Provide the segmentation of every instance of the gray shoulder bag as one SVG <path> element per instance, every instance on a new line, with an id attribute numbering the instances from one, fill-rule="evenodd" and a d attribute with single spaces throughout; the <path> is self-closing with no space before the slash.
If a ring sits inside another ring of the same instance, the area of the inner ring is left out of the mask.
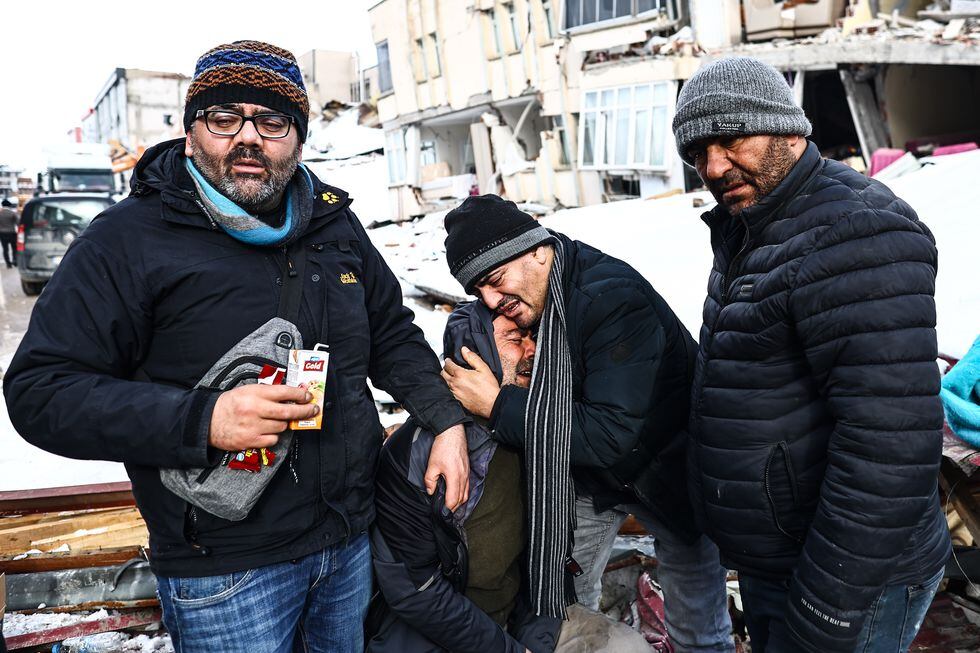
<path id="1" fill-rule="evenodd" d="M 302 349 L 302 337 L 297 326 L 301 302 L 307 249 L 296 242 L 288 254 L 295 264 L 283 282 L 278 315 L 245 337 L 220 358 L 194 387 L 226 392 L 237 386 L 256 382 L 264 365 L 286 368 L 290 349 Z M 165 487 L 191 504 L 216 516 L 231 521 L 240 521 L 246 517 L 279 469 L 286 464 L 293 438 L 293 431 L 287 429 L 270 450 L 275 456 L 270 465 L 255 473 L 225 466 L 233 453 L 228 452 L 216 466 L 201 468 L 162 468 L 159 473 Z"/>

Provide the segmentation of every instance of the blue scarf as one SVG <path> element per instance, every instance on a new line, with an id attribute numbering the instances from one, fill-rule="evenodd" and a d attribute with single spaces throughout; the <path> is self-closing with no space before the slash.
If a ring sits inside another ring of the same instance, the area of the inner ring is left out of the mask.
<path id="1" fill-rule="evenodd" d="M 313 184 L 311 176 L 305 166 L 299 165 L 286 190 L 285 218 L 282 225 L 275 229 L 243 209 L 212 186 L 195 166 L 190 158 L 185 158 L 185 166 L 191 176 L 208 216 L 213 220 L 229 235 L 237 240 L 254 246 L 275 247 L 286 246 L 304 233 L 312 215 L 313 203 Z"/>

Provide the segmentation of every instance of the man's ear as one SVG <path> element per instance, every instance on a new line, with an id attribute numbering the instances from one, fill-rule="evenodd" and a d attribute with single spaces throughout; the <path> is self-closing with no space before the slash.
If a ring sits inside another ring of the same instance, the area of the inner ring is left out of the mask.
<path id="1" fill-rule="evenodd" d="M 187 158 L 192 158 L 194 153 L 194 146 L 191 134 L 192 133 L 188 132 L 185 137 L 185 149 L 184 153 Z M 193 126 L 190 128 L 193 129 Z"/>
<path id="2" fill-rule="evenodd" d="M 540 264 L 543 264 L 547 262 L 547 245 L 539 245 L 533 250 L 532 255 L 535 261 Z"/>

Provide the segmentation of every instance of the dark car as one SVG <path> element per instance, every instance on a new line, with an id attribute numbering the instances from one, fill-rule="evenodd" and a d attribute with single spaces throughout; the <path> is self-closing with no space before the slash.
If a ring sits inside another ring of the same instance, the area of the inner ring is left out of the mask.
<path id="1" fill-rule="evenodd" d="M 96 216 L 114 203 L 113 199 L 107 194 L 64 193 L 38 196 L 29 201 L 24 207 L 18 229 L 18 268 L 24 293 L 28 295 L 39 294 L 60 263 L 68 247 Z"/>

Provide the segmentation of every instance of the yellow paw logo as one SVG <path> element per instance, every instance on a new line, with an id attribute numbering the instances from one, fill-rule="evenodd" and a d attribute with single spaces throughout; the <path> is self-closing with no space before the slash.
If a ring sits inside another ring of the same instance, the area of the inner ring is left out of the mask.
<path id="1" fill-rule="evenodd" d="M 340 281 L 344 284 L 357 284 L 358 281 L 354 273 L 350 272 L 346 273 L 340 275 Z"/>
<path id="2" fill-rule="evenodd" d="M 322 199 L 329 204 L 334 204 L 338 202 L 340 198 L 335 194 L 329 191 L 322 194 Z"/>

